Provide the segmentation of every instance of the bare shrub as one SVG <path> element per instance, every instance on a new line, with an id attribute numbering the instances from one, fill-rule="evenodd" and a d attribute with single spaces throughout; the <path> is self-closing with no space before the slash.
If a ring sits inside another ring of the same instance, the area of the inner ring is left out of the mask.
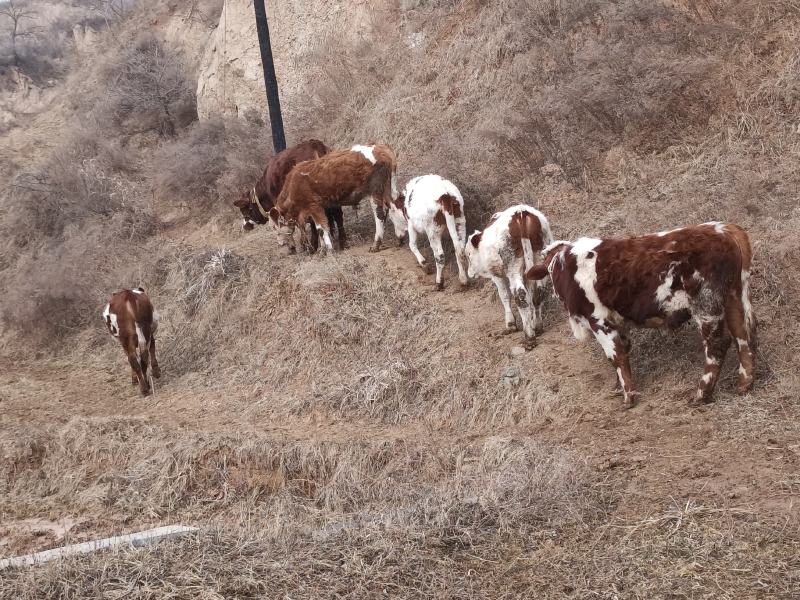
<path id="1" fill-rule="evenodd" d="M 122 47 L 117 54 L 108 58 L 103 74 L 107 104 L 105 108 L 112 123 L 128 132 L 156 131 L 162 136 L 172 136 L 180 129 L 196 119 L 196 109 L 193 82 L 190 78 L 190 72 L 183 56 L 177 50 L 169 49 L 153 35 L 143 34 Z"/>
<path id="2" fill-rule="evenodd" d="M 158 196 L 172 202 L 186 204 L 193 209 L 210 207 L 220 200 L 229 203 L 243 187 L 252 186 L 265 167 L 270 145 L 267 139 L 268 132 L 263 126 L 236 119 L 213 119 L 196 123 L 174 140 L 165 141 L 156 153 L 148 171 L 151 175 L 154 188 Z"/>

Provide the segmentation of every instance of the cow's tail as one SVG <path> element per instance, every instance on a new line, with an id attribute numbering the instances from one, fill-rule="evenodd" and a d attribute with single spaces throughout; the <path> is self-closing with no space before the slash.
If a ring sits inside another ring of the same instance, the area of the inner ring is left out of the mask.
<path id="1" fill-rule="evenodd" d="M 747 233 L 741 228 L 735 225 L 728 225 L 727 230 L 736 243 L 739 249 L 741 260 L 740 284 L 741 290 L 741 302 L 744 314 L 744 319 L 749 339 L 748 341 L 752 349 L 755 350 L 757 346 L 757 319 L 752 307 L 750 288 L 750 280 L 752 265 L 752 250 Z"/>
<path id="2" fill-rule="evenodd" d="M 368 180 L 368 189 L 369 193 L 374 199 L 377 205 L 387 212 L 392 202 L 392 181 L 393 171 L 389 164 L 382 162 L 377 162 L 374 166 Z M 385 211 L 380 217 L 385 220 Z"/>
<path id="3" fill-rule="evenodd" d="M 466 236 L 465 228 L 460 230 L 456 221 L 455 213 L 456 211 L 455 206 L 460 206 L 457 199 L 453 196 L 449 194 L 445 194 L 440 199 L 443 209 L 444 216 L 447 228 L 457 254 L 462 256 L 465 250 Z"/>

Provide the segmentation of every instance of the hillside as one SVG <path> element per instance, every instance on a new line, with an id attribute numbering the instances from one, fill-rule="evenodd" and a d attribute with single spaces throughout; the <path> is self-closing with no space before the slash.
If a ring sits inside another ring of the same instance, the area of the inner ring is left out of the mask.
<path id="1" fill-rule="evenodd" d="M 70 3 L 59 23 L 47 64 L 10 65 L 4 45 L 0 105 L 0 292 L 0 558 L 169 523 L 199 526 L 198 536 L 145 548 L 93 555 L 2 573 L 1 598 L 795 598 L 800 596 L 800 437 L 796 340 L 800 331 L 799 144 L 800 12 L 792 2 L 476 1 L 282 2 L 268 7 L 289 143 L 316 136 L 333 147 L 382 140 L 397 149 L 401 180 L 433 171 L 452 179 L 464 193 L 469 228 L 482 227 L 492 211 L 524 201 L 547 213 L 557 238 L 641 233 L 715 219 L 747 228 L 754 245 L 753 299 L 760 326 L 756 386 L 744 397 L 735 392 L 735 361 L 730 352 L 713 405 L 687 405 L 703 365 L 700 336 L 692 326 L 671 334 L 636 332 L 631 363 L 643 396 L 637 408 L 623 412 L 611 368 L 595 343 L 574 341 L 560 306 L 550 300 L 540 344 L 519 357 L 510 353 L 522 335 L 501 336 L 502 310 L 490 281 L 459 290 L 450 256 L 445 290 L 439 293 L 405 246 L 367 253 L 372 221 L 368 208 L 344 213 L 352 248 L 330 256 L 286 256 L 265 227 L 245 235 L 230 201 L 258 175 L 270 153 L 251 4 L 238 0 L 193 2 L 142 0 L 100 20 L 92 2 Z M 158 339 L 162 376 L 148 399 L 130 385 L 124 354 L 102 325 L 99 314 L 113 289 L 140 285 L 147 289 L 162 316 Z M 520 373 L 517 386 L 502 383 L 509 366 Z M 45 55 L 33 39 L 23 56 Z"/>

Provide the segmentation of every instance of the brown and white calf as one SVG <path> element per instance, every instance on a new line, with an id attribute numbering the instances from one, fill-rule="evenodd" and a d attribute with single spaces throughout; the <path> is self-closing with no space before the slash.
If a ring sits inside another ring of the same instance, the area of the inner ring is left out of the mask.
<path id="1" fill-rule="evenodd" d="M 533 285 L 525 279 L 525 272 L 534 266 L 541 250 L 553 240 L 548 220 L 541 212 L 527 205 L 516 205 L 493 215 L 485 231 L 477 231 L 470 235 L 466 248 L 469 277 L 481 276 L 493 279 L 504 308 L 506 333 L 516 331 L 515 318 L 510 304 L 513 297 L 522 320 L 524 334 L 528 345 L 533 345 L 536 333 L 541 332 L 544 295 L 543 285 L 540 281 Z"/>
<path id="2" fill-rule="evenodd" d="M 405 189 L 393 204 L 391 215 L 397 236 L 402 240 L 407 230 L 410 249 L 421 266 L 426 267 L 426 260 L 417 248 L 417 236 L 424 233 L 427 237 L 434 255 L 436 266 L 436 283 L 439 290 L 443 289 L 443 274 L 445 258 L 442 240 L 445 230 L 449 234 L 454 247 L 460 283 L 465 286 L 468 281 L 465 267 L 466 221 L 464 214 L 464 202 L 461 193 L 453 183 L 437 175 L 432 174 L 414 178 L 408 182 Z"/>
<path id="3" fill-rule="evenodd" d="M 732 336 L 736 339 L 739 359 L 739 388 L 742 393 L 749 390 L 753 381 L 756 320 L 751 306 L 749 287 L 752 253 L 747 233 L 736 225 L 713 222 L 644 236 L 605 239 L 581 238 L 573 242 L 557 241 L 545 250 L 545 262 L 527 272 L 529 279 L 540 280 L 550 275 L 555 293 L 565 307 L 573 333 L 580 340 L 592 332 L 616 370 L 627 407 L 633 406 L 637 395 L 629 362 L 630 343 L 627 334 L 628 327 L 675 327 L 694 317 L 702 334 L 705 352 L 705 369 L 695 396 L 696 401 L 710 401 Z"/>
<path id="4" fill-rule="evenodd" d="M 269 210 L 273 207 L 289 173 L 298 163 L 318 158 L 329 153 L 327 146 L 319 140 L 311 139 L 295 145 L 273 155 L 269 160 L 262 174 L 253 187 L 243 191 L 233 204 L 241 211 L 243 219 L 242 229 L 249 232 L 258 224 L 267 224 L 269 220 Z M 343 221 L 343 213 L 341 207 L 331 207 L 325 210 L 330 223 L 336 227 L 340 249 L 346 247 L 346 238 Z M 318 246 L 318 238 L 316 228 L 312 225 L 310 245 L 315 251 Z"/>
<path id="5" fill-rule="evenodd" d="M 155 336 L 158 324 L 158 315 L 142 287 L 134 289 L 126 289 L 113 293 L 103 312 L 103 319 L 111 335 L 118 338 L 127 356 L 132 372 L 132 385 L 139 384 L 142 395 L 146 396 L 152 391 L 148 376 L 148 367 L 152 362 L 152 376 L 160 378 L 160 369 L 157 362 Z"/>
<path id="6" fill-rule="evenodd" d="M 309 218 L 313 220 L 327 249 L 333 250 L 330 233 L 330 224 L 325 210 L 332 207 L 356 206 L 366 197 L 371 203 L 376 229 L 374 243 L 369 251 L 378 251 L 383 239 L 385 220 L 392 203 L 397 197 L 395 153 L 388 145 L 379 144 L 372 146 L 354 146 L 348 150 L 333 151 L 317 159 L 298 164 L 289 174 L 270 216 L 273 224 L 282 229 L 284 235 L 291 235 L 295 227 Z"/>

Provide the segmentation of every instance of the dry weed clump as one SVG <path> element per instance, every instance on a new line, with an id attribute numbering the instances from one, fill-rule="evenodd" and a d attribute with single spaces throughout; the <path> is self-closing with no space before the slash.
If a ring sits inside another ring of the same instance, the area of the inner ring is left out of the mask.
<path id="1" fill-rule="evenodd" d="M 155 193 L 166 202 L 172 205 L 183 205 L 194 211 L 211 209 L 215 204 L 218 211 L 232 211 L 231 204 L 241 190 L 254 184 L 263 171 L 270 153 L 271 142 L 267 142 L 268 130 L 260 123 L 229 118 L 225 119 L 219 118 L 196 123 L 176 138 L 164 141 L 149 164 L 148 171 Z"/>

